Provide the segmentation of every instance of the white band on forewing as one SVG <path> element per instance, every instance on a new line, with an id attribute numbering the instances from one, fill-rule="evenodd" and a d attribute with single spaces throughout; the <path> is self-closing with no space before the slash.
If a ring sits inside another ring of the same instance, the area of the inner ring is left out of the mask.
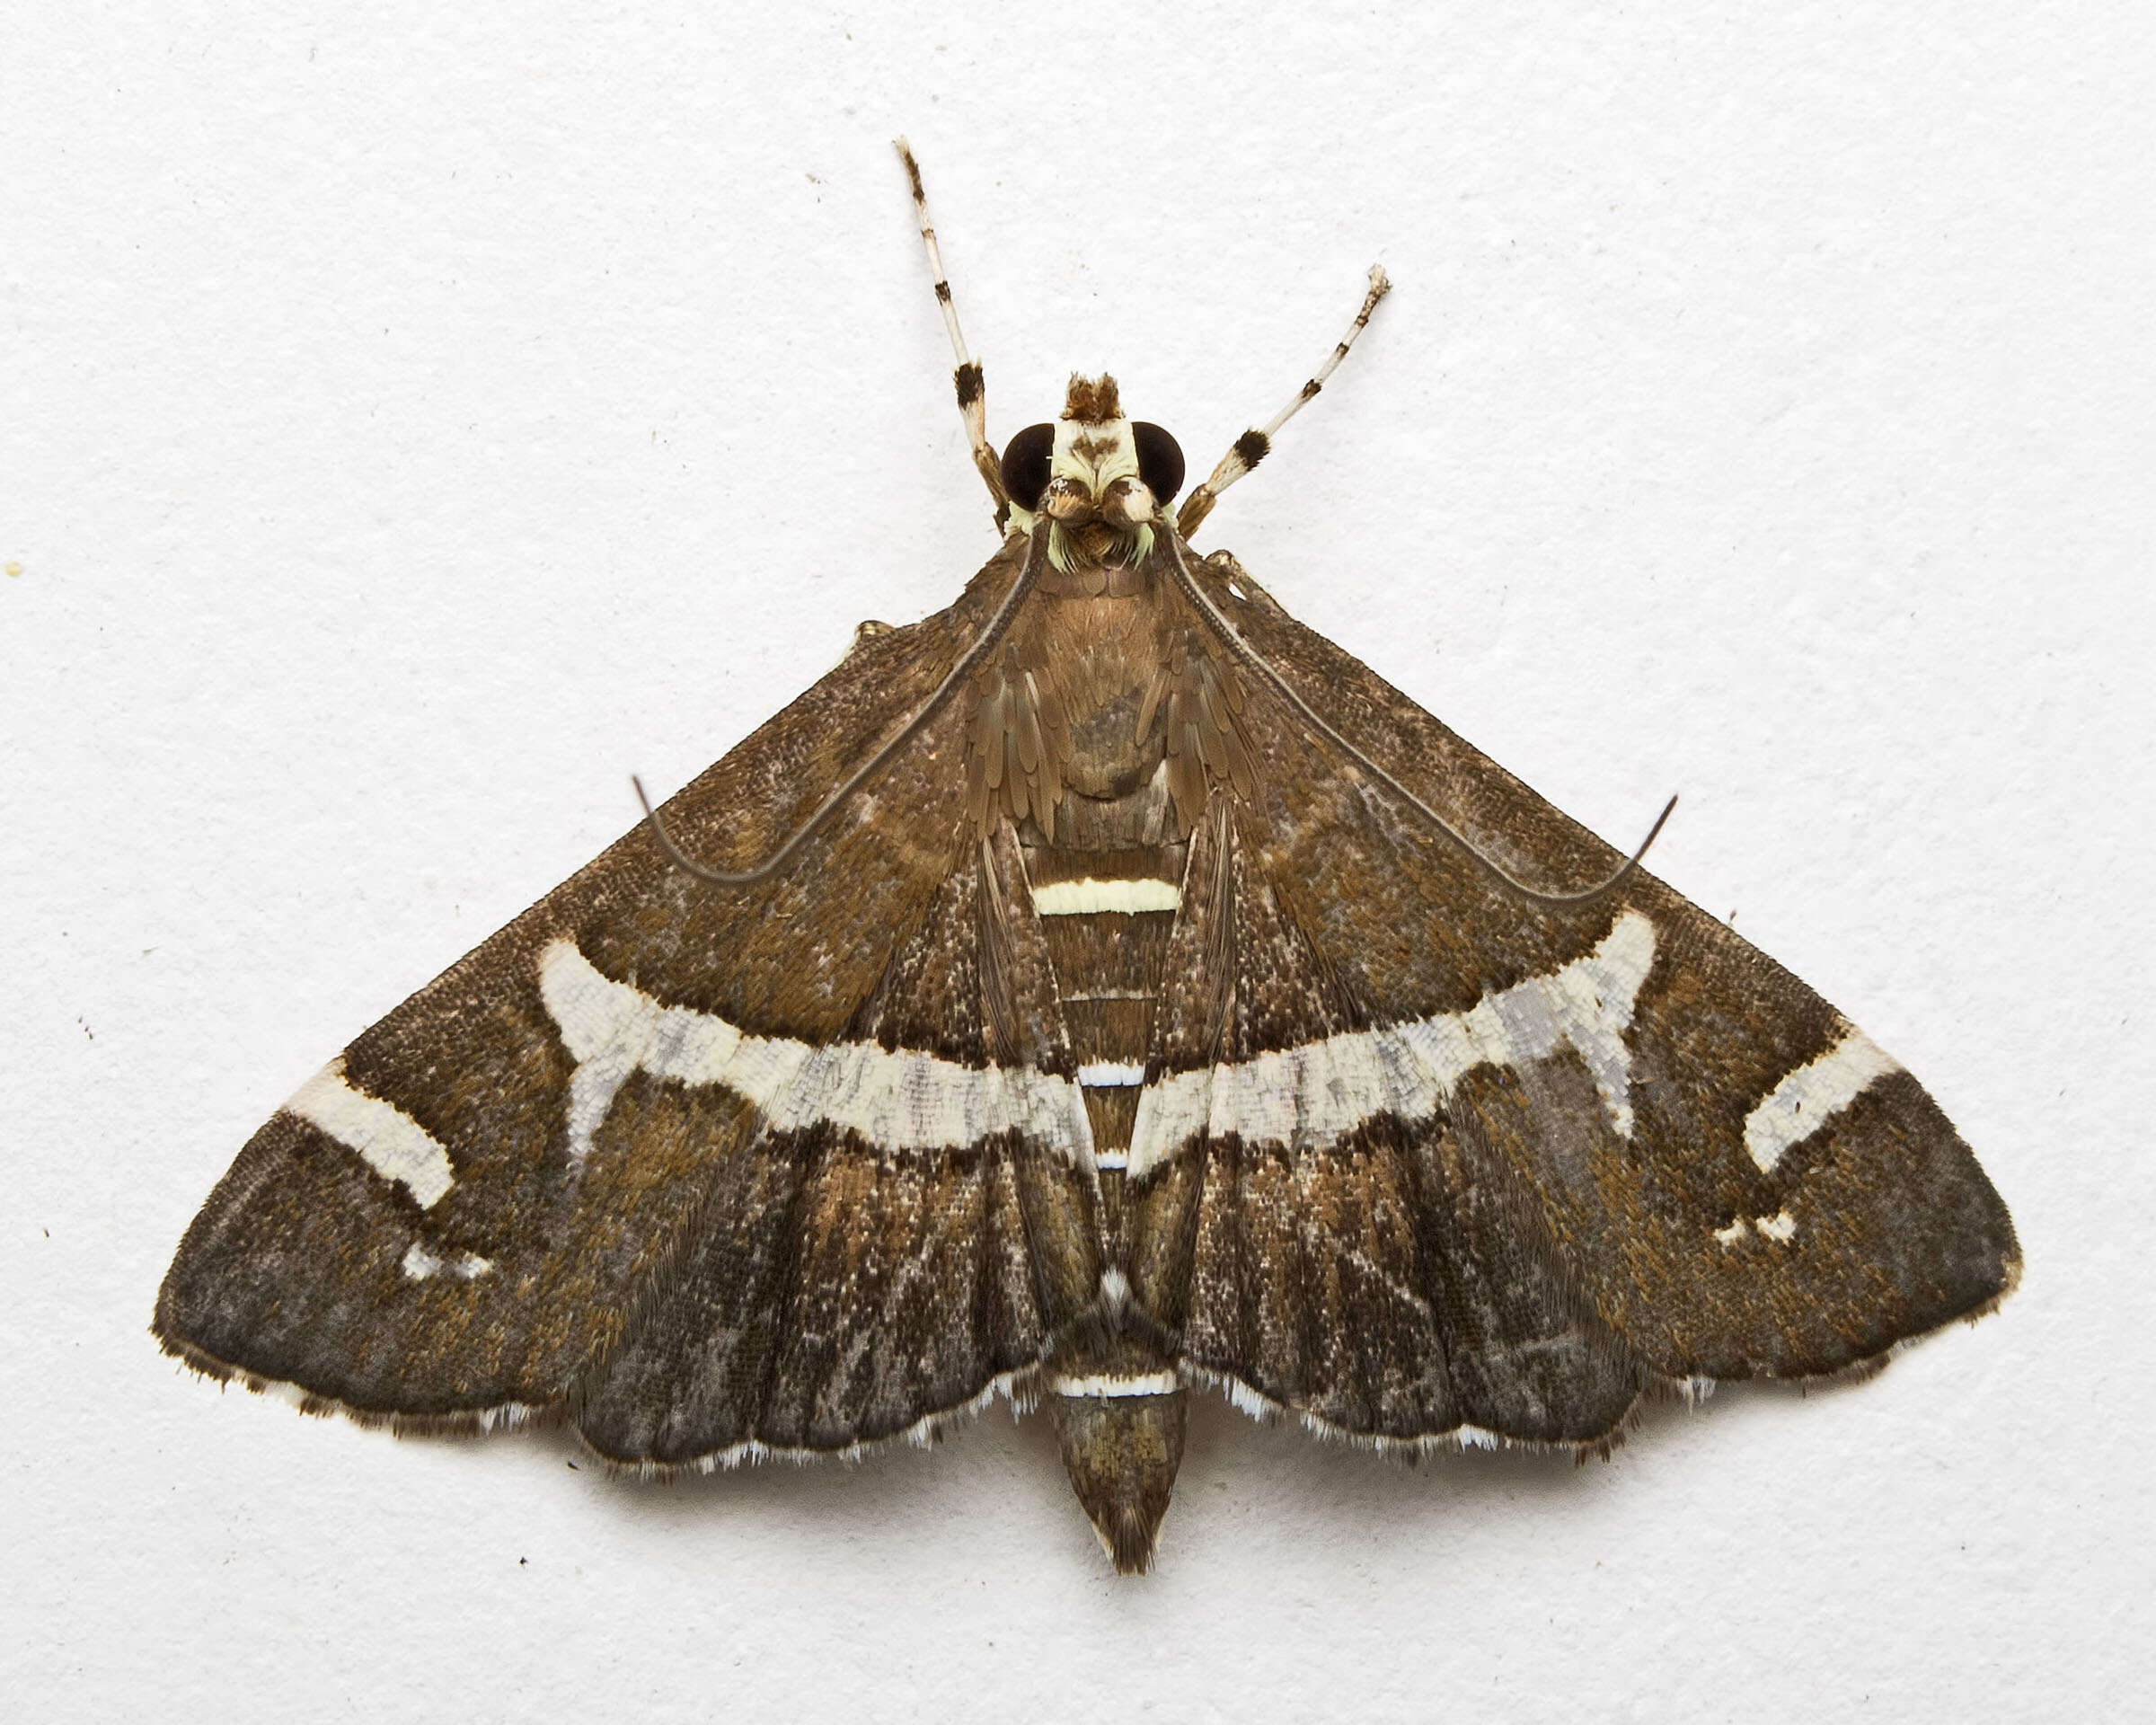
<path id="1" fill-rule="evenodd" d="M 403 1183 L 422 1208 L 433 1207 L 454 1185 L 454 1173 L 446 1149 L 413 1119 L 391 1103 L 354 1088 L 346 1078 L 341 1054 L 312 1078 L 285 1103 L 285 1110 L 309 1122 L 357 1154 L 385 1179 Z"/>
<path id="2" fill-rule="evenodd" d="M 1202 1131 L 1216 1138 L 1235 1133 L 1243 1143 L 1317 1147 L 1337 1141 L 1381 1112 L 1420 1119 L 1435 1112 L 1466 1073 L 1485 1064 L 1519 1068 L 1569 1048 L 1583 1059 L 1619 1134 L 1630 1133 L 1630 1052 L 1625 1040 L 1637 995 L 1656 957 L 1655 928 L 1646 914 L 1628 909 L 1594 951 L 1546 976 L 1530 978 L 1481 1000 L 1465 1013 L 1438 1015 L 1385 1030 L 1347 1033 L 1246 1060 L 1166 1076 L 1142 1092 L 1133 1132 L 1127 1174 L 1134 1180 L 1173 1156 Z"/>
<path id="3" fill-rule="evenodd" d="M 540 960 L 541 993 L 577 1066 L 569 1100 L 570 1151 L 579 1161 L 588 1155 L 620 1086 L 639 1071 L 693 1086 L 720 1085 L 758 1108 L 773 1129 L 797 1129 L 826 1121 L 854 1132 L 880 1149 L 897 1151 L 961 1147 L 1015 1128 L 1056 1147 L 1080 1166 L 1091 1165 L 1091 1136 L 1080 1091 L 1074 1082 L 1027 1067 L 976 1069 L 925 1053 L 856 1041 L 818 1047 L 795 1039 L 749 1035 L 716 1015 L 662 1004 L 632 986 L 607 978 L 567 939 L 550 943 Z"/>
<path id="4" fill-rule="evenodd" d="M 1791 1147 L 1816 1133 L 1880 1077 L 1901 1070 L 1897 1062 L 1853 1028 L 1831 1049 L 1789 1073 L 1752 1110 L 1745 1122 L 1745 1146 L 1762 1172 L 1771 1172 Z"/>

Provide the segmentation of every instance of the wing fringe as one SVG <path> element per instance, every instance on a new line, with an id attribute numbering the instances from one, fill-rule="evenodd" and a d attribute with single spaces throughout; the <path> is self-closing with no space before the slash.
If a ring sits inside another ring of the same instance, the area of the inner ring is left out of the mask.
<path id="1" fill-rule="evenodd" d="M 659 1482 L 769 1463 L 804 1465 L 828 1461 L 855 1464 L 880 1452 L 908 1446 L 929 1449 L 955 1429 L 976 1420 L 999 1396 L 1012 1403 L 1014 1420 L 1033 1411 L 1043 1395 L 1047 1367 L 1040 1361 L 995 1376 L 977 1393 L 949 1407 L 931 1411 L 896 1433 L 828 1447 L 767 1445 L 752 1439 L 677 1464 L 607 1456 L 587 1442 L 574 1425 L 571 1397 L 543 1404 L 514 1402 L 445 1413 L 420 1413 L 364 1408 L 216 1359 L 181 1339 L 157 1336 L 162 1350 L 196 1376 L 287 1404 L 309 1418 L 341 1418 L 367 1429 L 385 1429 L 397 1438 L 473 1438 L 516 1429 L 541 1431 L 568 1429 L 609 1476 Z"/>

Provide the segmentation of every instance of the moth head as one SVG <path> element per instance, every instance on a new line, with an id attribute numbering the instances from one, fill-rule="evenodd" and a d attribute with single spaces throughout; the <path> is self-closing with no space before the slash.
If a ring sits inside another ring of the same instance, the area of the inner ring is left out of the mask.
<path id="1" fill-rule="evenodd" d="M 1066 574 L 1112 568 L 1135 568 L 1148 560 L 1153 548 L 1155 523 L 1184 480 L 1184 459 L 1173 438 L 1157 424 L 1131 420 L 1122 413 L 1118 385 L 1110 376 L 1090 378 L 1072 376 L 1061 420 L 1026 428 L 1011 439 L 1002 456 L 1002 477 L 1020 527 L 1029 527 L 1035 515 L 1048 518 L 1050 562 Z"/>

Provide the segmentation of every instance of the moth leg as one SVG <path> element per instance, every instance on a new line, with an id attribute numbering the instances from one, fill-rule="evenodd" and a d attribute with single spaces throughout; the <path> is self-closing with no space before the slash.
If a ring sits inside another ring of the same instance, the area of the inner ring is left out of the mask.
<path id="1" fill-rule="evenodd" d="M 893 141 L 907 172 L 920 233 L 934 279 L 934 290 L 957 361 L 952 377 L 976 466 L 991 493 L 999 531 L 1006 526 L 1010 514 L 1010 501 L 1003 484 L 998 455 L 985 437 L 984 376 L 981 365 L 970 356 L 961 331 L 926 199 L 920 169 L 906 138 Z"/>
<path id="2" fill-rule="evenodd" d="M 1264 428 L 1249 429 L 1237 438 L 1205 482 L 1192 491 L 1178 513 L 1177 531 L 1187 539 L 1209 514 L 1220 492 L 1248 473 L 1269 452 L 1272 438 L 1286 422 L 1319 393 L 1347 354 L 1391 286 L 1382 265 L 1373 264 L 1368 274 L 1368 288 L 1359 311 L 1324 363 Z"/>

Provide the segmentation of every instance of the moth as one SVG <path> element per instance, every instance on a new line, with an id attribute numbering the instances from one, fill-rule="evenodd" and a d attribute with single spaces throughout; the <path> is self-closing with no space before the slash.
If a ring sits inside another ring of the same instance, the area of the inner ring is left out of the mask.
<path id="1" fill-rule="evenodd" d="M 1294 621 L 1230 553 L 1195 552 L 1189 535 L 1339 364 L 1388 286 L 1379 269 L 1345 338 L 1278 417 L 1243 436 L 1171 517 L 1185 464 L 1171 435 L 1125 412 L 1112 378 L 1073 378 L 1061 415 L 994 447 L 913 155 L 901 142 L 972 451 L 1004 538 L 949 609 L 903 628 L 865 624 L 839 666 L 617 843 L 352 1042 L 254 1135 L 188 1232 L 158 1296 L 154 1334 L 198 1371 L 407 1432 L 564 1419 L 609 1463 L 648 1475 L 922 1441 L 996 1395 L 1050 1408 L 1074 1490 L 1118 1571 L 1148 1568 L 1180 1462 L 1191 1389 L 1223 1390 L 1238 1408 L 1396 1454 L 1508 1443 L 1604 1454 L 1655 1389 L 1846 1373 L 2004 1297 L 2020 1262 L 2008 1209 L 1919 1083 L 1797 978 L 1548 804 L 1341 650 Z"/>

